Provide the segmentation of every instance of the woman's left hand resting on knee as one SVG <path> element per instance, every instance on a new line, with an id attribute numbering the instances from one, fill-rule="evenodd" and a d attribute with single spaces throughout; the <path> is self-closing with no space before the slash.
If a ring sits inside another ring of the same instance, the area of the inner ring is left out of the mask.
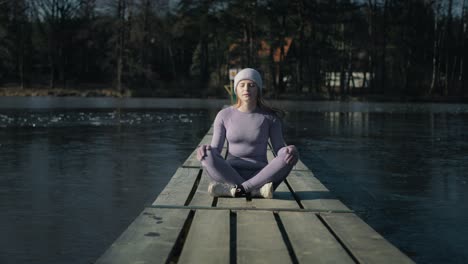
<path id="1" fill-rule="evenodd" d="M 211 146 L 209 145 L 201 145 L 197 150 L 197 157 L 198 161 L 200 161 L 206 156 L 206 152 L 207 150 L 211 150 Z"/>
<path id="2" fill-rule="evenodd" d="M 299 159 L 299 153 L 297 149 L 294 145 L 290 145 L 285 147 L 286 149 L 286 155 L 284 159 L 287 164 L 290 165 L 294 166 L 298 161 Z"/>

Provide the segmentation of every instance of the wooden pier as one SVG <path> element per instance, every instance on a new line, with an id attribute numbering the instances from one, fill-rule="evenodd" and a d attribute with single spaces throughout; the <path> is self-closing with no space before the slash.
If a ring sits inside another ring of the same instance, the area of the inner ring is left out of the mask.
<path id="1" fill-rule="evenodd" d="M 285 181 L 276 189 L 273 199 L 215 198 L 209 195 L 207 191 L 209 179 L 196 157 L 196 149 L 175 173 L 168 184 L 151 206 L 147 207 L 97 261 L 98 264 L 113 263 L 252 263 L 411 263 L 414 262 L 375 231 L 332 195 L 300 160 Z M 198 144 L 210 144 L 212 135 L 212 128 Z M 270 160 L 274 157 L 270 148 L 267 155 Z"/>

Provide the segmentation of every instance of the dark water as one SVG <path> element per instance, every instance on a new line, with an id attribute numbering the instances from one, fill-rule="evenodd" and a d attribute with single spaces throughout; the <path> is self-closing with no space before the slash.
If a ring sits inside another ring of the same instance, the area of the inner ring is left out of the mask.
<path id="1" fill-rule="evenodd" d="M 152 202 L 178 168 L 192 151 L 211 124 L 208 110 L 126 110 L 119 113 L 112 110 L 83 110 L 69 111 L 48 109 L 31 111 L 17 110 L 0 111 L 0 263 L 93 263 L 142 210 L 144 206 Z"/>
<path id="2" fill-rule="evenodd" d="M 206 106 L 202 100 L 182 101 L 166 100 L 65 99 L 36 98 L 6 100 L 0 98 L 0 263 L 92 263 L 128 225 L 144 207 L 156 197 L 176 170 L 191 152 L 209 127 L 218 108 L 225 101 L 212 101 Z M 465 251 L 468 238 L 468 105 L 417 104 L 395 104 L 277 102 L 289 111 L 285 123 L 285 136 L 288 143 L 297 145 L 301 153 L 301 159 L 331 191 L 381 234 L 419 263 L 468 263 L 468 255 Z"/>
<path id="3" fill-rule="evenodd" d="M 465 249 L 468 244 L 468 177 L 468 114 L 436 113 L 393 113 L 331 112 L 319 113 L 297 112 L 291 114 L 287 134 L 290 140 L 299 146 L 303 162 L 308 165 L 318 178 L 347 205 L 356 211 L 367 223 L 419 263 L 468 263 L 468 254 Z"/>

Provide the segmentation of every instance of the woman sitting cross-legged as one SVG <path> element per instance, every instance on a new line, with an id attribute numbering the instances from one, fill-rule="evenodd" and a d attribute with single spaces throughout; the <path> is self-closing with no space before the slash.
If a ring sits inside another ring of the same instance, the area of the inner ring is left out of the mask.
<path id="1" fill-rule="evenodd" d="M 212 196 L 239 197 L 250 193 L 252 197 L 273 198 L 273 192 L 278 186 L 289 174 L 293 166 L 297 163 L 299 156 L 297 149 L 292 145 L 286 146 L 283 138 L 281 121 L 276 111 L 268 107 L 263 103 L 262 94 L 262 79 L 258 71 L 250 68 L 242 69 L 235 77 L 234 84 L 234 90 L 237 96 L 237 104 L 224 109 L 217 114 L 214 123 L 213 137 L 210 145 L 201 145 L 197 151 L 197 158 L 202 164 L 212 181 L 209 185 L 208 191 Z M 270 138 L 273 150 L 278 155 L 268 163 L 267 156 L 267 145 Z M 221 155 L 224 143 L 227 138 L 229 146 L 226 160 Z"/>

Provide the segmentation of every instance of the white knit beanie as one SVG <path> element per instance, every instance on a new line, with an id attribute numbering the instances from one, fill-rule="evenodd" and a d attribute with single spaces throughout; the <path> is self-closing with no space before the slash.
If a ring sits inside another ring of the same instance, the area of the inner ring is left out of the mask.
<path id="1" fill-rule="evenodd" d="M 259 72 L 254 69 L 250 68 L 246 68 L 238 72 L 234 79 L 234 92 L 236 95 L 236 89 L 239 82 L 243 80 L 250 80 L 254 82 L 255 82 L 259 89 L 259 93 L 263 92 L 262 91 L 262 79 Z"/>

